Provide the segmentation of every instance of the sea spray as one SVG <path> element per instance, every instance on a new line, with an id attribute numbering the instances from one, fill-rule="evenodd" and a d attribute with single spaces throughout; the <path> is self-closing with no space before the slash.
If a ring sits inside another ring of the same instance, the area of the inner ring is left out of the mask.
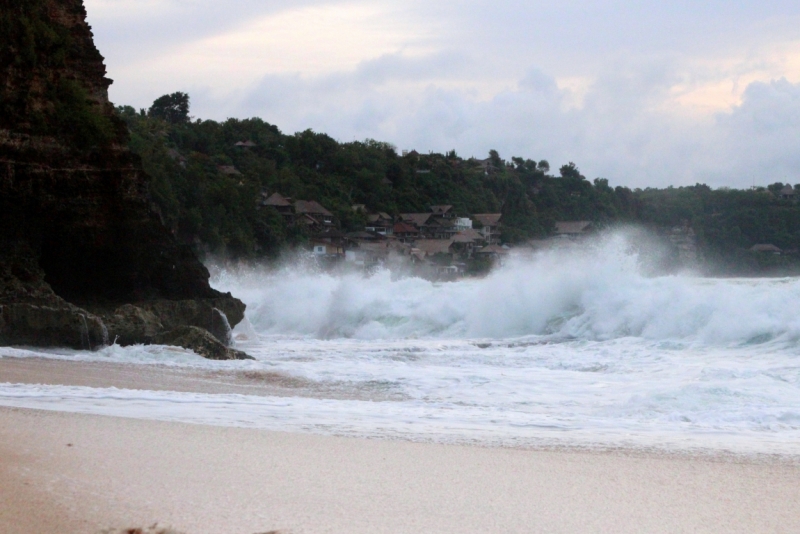
<path id="1" fill-rule="evenodd" d="M 224 312 L 216 308 L 212 308 L 211 315 L 212 332 L 218 332 L 221 336 L 220 340 L 227 346 L 231 346 L 233 341 L 232 330 L 228 318 Z"/>
<path id="2" fill-rule="evenodd" d="M 514 257 L 484 278 L 467 278 L 451 283 L 436 283 L 417 278 L 397 276 L 385 270 L 368 276 L 353 273 L 336 275 L 286 267 L 272 271 L 258 268 L 222 271 L 214 281 L 218 288 L 234 293 L 246 302 L 248 318 L 258 333 L 309 336 L 318 338 L 393 339 L 420 338 L 460 339 L 481 338 L 504 339 L 525 336 L 551 336 L 591 340 L 637 337 L 653 340 L 679 340 L 709 344 L 750 343 L 759 339 L 800 340 L 800 281 L 793 279 L 707 279 L 690 275 L 650 276 L 643 273 L 641 254 L 624 233 L 613 233 L 594 243 Z"/>

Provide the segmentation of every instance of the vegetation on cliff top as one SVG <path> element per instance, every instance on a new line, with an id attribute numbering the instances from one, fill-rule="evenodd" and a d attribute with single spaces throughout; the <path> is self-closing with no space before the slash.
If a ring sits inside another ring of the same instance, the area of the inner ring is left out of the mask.
<path id="1" fill-rule="evenodd" d="M 775 258 L 748 252 L 754 244 L 770 243 L 787 250 L 800 249 L 800 205 L 781 196 L 782 183 L 750 190 L 714 189 L 704 185 L 663 189 L 612 187 L 604 177 L 589 181 L 572 162 L 561 166 L 556 175 L 550 173 L 548 162 L 514 156 L 507 162 L 493 149 L 486 160 L 463 159 L 456 152 L 402 155 L 390 144 L 372 140 L 341 143 L 327 135 L 309 130 L 289 135 L 261 119 L 191 120 L 188 116 L 188 95 L 177 93 L 158 99 L 148 111 L 122 107 L 117 110 L 131 131 L 130 149 L 141 156 L 144 168 L 152 176 L 150 191 L 166 223 L 180 239 L 202 251 L 239 258 L 274 256 L 282 246 L 299 244 L 308 238 L 300 229 L 286 227 L 278 213 L 271 208 L 255 209 L 262 191 L 277 192 L 288 197 L 318 201 L 334 214 L 343 231 L 363 229 L 365 219 L 351 207 L 363 203 L 368 211 L 393 214 L 428 211 L 431 205 L 451 204 L 459 214 L 503 213 L 503 242 L 516 243 L 551 234 L 557 220 L 590 220 L 600 224 L 633 223 L 657 229 L 689 225 L 695 231 L 701 256 L 729 272 L 752 272 L 795 262 L 790 256 Z"/>

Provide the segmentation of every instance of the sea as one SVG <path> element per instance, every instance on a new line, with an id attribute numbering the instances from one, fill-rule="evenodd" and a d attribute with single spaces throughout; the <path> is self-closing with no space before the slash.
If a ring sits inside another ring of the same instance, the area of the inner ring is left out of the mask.
<path id="1" fill-rule="evenodd" d="M 246 318 L 232 331 L 235 346 L 253 356 L 255 361 L 210 361 L 177 347 L 111 345 L 95 351 L 1 347 L 0 357 L 32 357 L 199 370 L 269 372 L 309 385 L 296 395 L 219 394 L 31 384 L 0 383 L 0 405 L 6 406 L 318 434 L 509 447 L 598 447 L 795 455 L 800 453 L 800 278 L 706 278 L 693 273 L 653 274 L 641 252 L 622 234 L 610 234 L 591 244 L 512 256 L 486 276 L 437 283 L 396 270 L 331 273 L 289 262 L 281 267 L 233 266 L 214 268 L 213 285 L 242 299 L 247 305 Z"/>

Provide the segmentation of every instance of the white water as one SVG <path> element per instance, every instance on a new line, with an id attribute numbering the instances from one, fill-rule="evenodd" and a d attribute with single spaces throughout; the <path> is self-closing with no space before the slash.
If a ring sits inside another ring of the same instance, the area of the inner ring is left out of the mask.
<path id="1" fill-rule="evenodd" d="M 257 362 L 211 362 L 179 349 L 159 347 L 109 347 L 98 352 L 48 351 L 48 357 L 229 369 L 268 369 L 307 379 L 323 389 L 358 392 L 351 400 L 325 398 L 324 394 L 288 398 L 135 391 L 60 386 L 0 385 L 0 404 L 262 428 L 447 441 L 532 445 L 545 443 L 629 445 L 674 448 L 694 447 L 800 454 L 800 279 L 713 280 L 689 276 L 647 277 L 640 274 L 637 259 L 622 236 L 613 236 L 591 250 L 555 252 L 513 262 L 485 278 L 438 284 L 381 272 L 367 279 L 357 275 L 334 276 L 294 270 L 221 272 L 215 285 L 248 303 L 247 320 L 233 331 L 239 347 L 257 358 Z M 0 355 L 23 356 L 43 353 L 0 348 Z"/>

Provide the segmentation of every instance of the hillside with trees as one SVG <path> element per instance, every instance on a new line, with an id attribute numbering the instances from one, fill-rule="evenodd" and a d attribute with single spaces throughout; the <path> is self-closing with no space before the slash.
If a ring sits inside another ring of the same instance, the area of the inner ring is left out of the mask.
<path id="1" fill-rule="evenodd" d="M 389 143 L 372 140 L 341 143 L 327 135 L 309 130 L 288 135 L 259 118 L 219 122 L 190 118 L 188 94 L 176 93 L 158 98 L 148 111 L 119 106 L 118 113 L 131 131 L 130 149 L 141 157 L 143 167 L 151 177 L 150 194 L 165 223 L 180 240 L 193 246 L 198 252 L 240 259 L 275 257 L 284 247 L 305 245 L 312 237 L 306 227 L 287 225 L 277 210 L 259 205 L 259 199 L 276 192 L 295 199 L 315 200 L 333 214 L 336 226 L 342 233 L 363 230 L 369 213 L 401 214 L 428 211 L 432 205 L 451 205 L 457 214 L 502 213 L 502 243 L 514 246 L 552 235 L 558 221 L 591 221 L 599 228 L 620 223 L 638 224 L 661 234 L 675 227 L 690 228 L 695 237 L 700 258 L 710 272 L 733 274 L 793 271 L 800 242 L 800 187 L 778 183 L 748 190 L 714 189 L 704 185 L 663 189 L 612 187 L 606 178 L 587 179 L 573 162 L 552 171 L 547 161 L 514 156 L 507 160 L 492 149 L 485 160 L 465 159 L 453 151 L 443 154 L 400 153 Z M 782 253 L 764 254 L 749 250 L 758 244 L 773 244 Z"/>

